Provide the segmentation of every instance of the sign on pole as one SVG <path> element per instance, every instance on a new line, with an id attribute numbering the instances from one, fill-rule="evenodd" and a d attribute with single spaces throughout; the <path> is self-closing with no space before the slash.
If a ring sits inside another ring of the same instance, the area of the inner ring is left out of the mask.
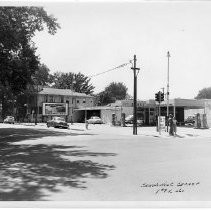
<path id="1" fill-rule="evenodd" d="M 159 127 L 159 131 L 165 130 L 165 116 L 161 116 L 159 117 L 158 118 L 158 127 L 159 125 L 158 129 Z"/>

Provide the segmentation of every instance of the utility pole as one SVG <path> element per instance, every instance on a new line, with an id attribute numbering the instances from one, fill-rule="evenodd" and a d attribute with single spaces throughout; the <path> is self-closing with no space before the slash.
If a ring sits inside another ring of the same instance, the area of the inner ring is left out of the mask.
<path id="1" fill-rule="evenodd" d="M 170 54 L 168 50 L 167 55 L 168 61 L 167 76 L 167 133 L 168 131 L 168 126 L 169 112 L 169 62 Z"/>
<path id="2" fill-rule="evenodd" d="M 134 64 L 132 68 L 131 68 L 134 72 L 134 90 L 133 105 L 133 135 L 137 135 L 137 74 L 136 70 L 138 70 L 139 72 L 140 68 L 136 68 L 136 64 L 137 58 L 136 60 L 136 55 L 134 55 L 134 61 L 133 65 Z"/>
<path id="3" fill-rule="evenodd" d="M 163 87 L 164 88 L 160 88 L 162 89 L 163 100 L 164 102 L 165 96 L 165 88 Z M 166 124 L 166 116 L 165 118 L 165 126 Z M 165 131 L 166 131 L 166 130 L 165 129 Z"/>

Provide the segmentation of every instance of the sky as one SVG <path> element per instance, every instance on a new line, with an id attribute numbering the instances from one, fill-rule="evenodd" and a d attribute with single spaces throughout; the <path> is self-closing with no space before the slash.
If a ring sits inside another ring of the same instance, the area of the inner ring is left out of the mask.
<path id="1" fill-rule="evenodd" d="M 164 87 L 166 92 L 167 80 L 167 51 L 170 52 L 169 72 L 170 98 L 194 98 L 200 89 L 211 86 L 211 2 L 205 1 L 183 2 L 179 1 L 150 1 L 118 2 L 112 1 L 108 3 L 104 2 L 79 1 L 73 2 L 58 2 L 44 1 L 38 4 L 44 8 L 47 12 L 57 18 L 61 27 L 55 35 L 50 35 L 45 31 L 37 33 L 33 40 L 37 47 L 37 54 L 40 56 L 41 62 L 48 66 L 52 73 L 57 71 L 68 72 L 80 72 L 88 76 L 94 75 L 108 70 L 132 60 L 135 54 L 137 58 L 137 65 L 140 69 L 138 76 L 137 87 L 137 96 L 139 100 L 152 99 L 155 97 L 155 93 L 159 91 Z M 128 88 L 128 93 L 133 96 L 133 72 L 130 64 L 125 67 L 91 78 L 91 82 L 95 87 L 95 94 L 101 91 L 112 82 L 123 82 Z"/>

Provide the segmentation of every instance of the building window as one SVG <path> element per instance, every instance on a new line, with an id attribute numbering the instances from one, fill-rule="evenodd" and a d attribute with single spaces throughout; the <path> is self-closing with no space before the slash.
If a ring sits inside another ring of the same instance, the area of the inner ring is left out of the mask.
<path id="1" fill-rule="evenodd" d="M 50 96 L 49 98 L 49 102 L 54 102 L 54 100 L 53 96 Z"/>
<path id="2" fill-rule="evenodd" d="M 48 95 L 45 95 L 44 97 L 44 101 L 47 102 L 48 102 Z"/>
<path id="3" fill-rule="evenodd" d="M 86 103 L 86 99 L 83 99 L 83 103 Z"/>
<path id="4" fill-rule="evenodd" d="M 64 101 L 64 96 L 61 96 L 61 103 L 65 102 Z"/>
<path id="5" fill-rule="evenodd" d="M 42 114 L 42 107 L 39 107 L 39 114 Z"/>
<path id="6" fill-rule="evenodd" d="M 81 101 L 77 100 L 77 104 L 78 103 Z"/>

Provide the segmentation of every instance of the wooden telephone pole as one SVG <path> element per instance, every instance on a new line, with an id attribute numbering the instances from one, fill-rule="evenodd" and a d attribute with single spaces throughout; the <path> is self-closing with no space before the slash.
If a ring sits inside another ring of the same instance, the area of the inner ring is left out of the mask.
<path id="1" fill-rule="evenodd" d="M 137 69 L 139 72 L 140 68 L 136 68 L 136 64 L 137 58 L 136 60 L 136 55 L 134 55 L 133 64 L 134 64 L 132 68 L 131 68 L 134 72 L 134 90 L 133 105 L 133 135 L 137 135 Z"/>

